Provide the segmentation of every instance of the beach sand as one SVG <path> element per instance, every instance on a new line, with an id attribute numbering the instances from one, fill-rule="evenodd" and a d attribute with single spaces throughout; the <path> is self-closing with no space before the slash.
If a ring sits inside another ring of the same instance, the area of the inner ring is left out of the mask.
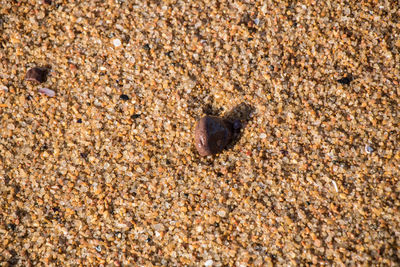
<path id="1" fill-rule="evenodd" d="M 396 266 L 400 260 L 400 148 L 400 85 L 400 7 L 397 1 L 151 1 L 22 1 L 0 0 L 0 266 L 210 266 L 327 265 L 342 266 L 369 265 Z M 241 120 L 243 127 L 240 133 L 221 154 L 201 158 L 194 145 L 194 129 L 197 121 L 206 114 Z M 39 83 L 25 79 L 27 71 L 35 66 L 48 70 L 47 81 Z"/>

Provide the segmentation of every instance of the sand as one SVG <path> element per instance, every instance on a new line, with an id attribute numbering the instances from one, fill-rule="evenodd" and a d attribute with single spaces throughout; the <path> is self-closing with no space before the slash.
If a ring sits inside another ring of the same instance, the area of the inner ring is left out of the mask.
<path id="1" fill-rule="evenodd" d="M 22 1 L 0 0 L 0 266 L 212 266 L 325 265 L 344 266 L 367 265 L 396 266 L 400 260 L 400 170 L 400 105 L 400 8 L 397 1 L 95 1 Z M 196 123 L 204 114 L 242 120 L 243 128 L 234 141 L 222 152 L 214 156 L 200 157 L 194 145 L 194 128 Z M 47 68 L 47 81 L 40 83 L 24 79 L 27 72 L 32 67 Z"/>

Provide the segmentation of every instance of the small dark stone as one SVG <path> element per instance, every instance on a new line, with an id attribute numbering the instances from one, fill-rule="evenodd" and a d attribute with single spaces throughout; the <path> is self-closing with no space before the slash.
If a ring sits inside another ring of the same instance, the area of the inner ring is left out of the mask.
<path id="1" fill-rule="evenodd" d="M 80 117 L 77 121 L 77 123 L 82 123 L 82 119 Z"/>
<path id="2" fill-rule="evenodd" d="M 46 145 L 42 145 L 41 150 L 47 150 L 48 148 L 49 147 L 45 144 Z"/>
<path id="3" fill-rule="evenodd" d="M 133 120 L 136 119 L 140 117 L 140 114 L 134 114 L 129 117 Z"/>
<path id="4" fill-rule="evenodd" d="M 27 97 L 26 95 L 26 100 L 30 101 L 32 98 L 31 94 L 30 96 L 29 94 Z"/>
<path id="5" fill-rule="evenodd" d="M 214 224 L 215 227 L 219 227 L 221 225 L 217 222 L 215 223 Z"/>
<path id="6" fill-rule="evenodd" d="M 48 71 L 46 68 L 42 68 L 36 67 L 28 70 L 26 74 L 26 80 L 41 83 L 45 82 L 47 79 L 47 75 Z"/>
<path id="7" fill-rule="evenodd" d="M 53 207 L 52 209 L 54 213 L 61 211 L 60 210 L 60 208 L 58 207 Z"/>
<path id="8" fill-rule="evenodd" d="M 81 155 L 81 157 L 86 159 L 88 155 L 86 155 L 88 154 L 83 152 L 79 154 Z"/>
<path id="9" fill-rule="evenodd" d="M 45 5 L 46 4 L 50 4 L 48 5 L 52 4 L 52 0 L 44 0 Z"/>
<path id="10" fill-rule="evenodd" d="M 121 96 L 120 94 L 120 99 L 123 100 L 127 101 L 128 99 L 129 101 L 129 97 L 127 95 L 123 94 Z"/>
<path id="11" fill-rule="evenodd" d="M 350 83 L 353 79 L 351 76 L 347 76 L 340 79 L 336 81 L 338 81 L 338 82 L 345 85 L 349 85 Z"/>
<path id="12" fill-rule="evenodd" d="M 16 227 L 16 225 L 12 223 L 8 223 L 10 224 L 7 224 L 7 229 L 13 231 L 15 231 Z"/>
<path id="13" fill-rule="evenodd" d="M 218 117 L 210 116 L 206 116 L 201 118 L 197 125 L 195 129 L 195 144 L 196 148 L 201 156 L 206 156 L 216 154 L 222 151 L 231 140 L 232 136 L 232 131 L 230 126 L 222 119 Z"/>
<path id="14" fill-rule="evenodd" d="M 149 51 L 150 49 L 150 48 L 149 44 L 146 44 L 142 47 L 146 50 Z"/>
<path id="15" fill-rule="evenodd" d="M 151 242 L 151 240 L 152 240 L 149 236 L 146 240 L 147 243 Z"/>

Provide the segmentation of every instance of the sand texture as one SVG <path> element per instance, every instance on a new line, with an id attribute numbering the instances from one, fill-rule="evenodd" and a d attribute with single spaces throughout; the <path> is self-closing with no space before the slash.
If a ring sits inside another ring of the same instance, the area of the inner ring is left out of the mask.
<path id="1" fill-rule="evenodd" d="M 400 257 L 400 5 L 396 0 L 322 1 L 311 0 L 291 1 L 215 1 L 211 0 L 187 1 L 134 1 L 0 0 L 0 266 L 308 266 L 312 265 L 355 266 L 363 265 L 398 266 Z M 242 127 L 225 150 L 214 156 L 201 157 L 194 146 L 194 131 L 197 120 L 206 115 L 241 121 Z M 45 70 L 46 78 L 39 72 L 27 71 L 36 67 Z"/>

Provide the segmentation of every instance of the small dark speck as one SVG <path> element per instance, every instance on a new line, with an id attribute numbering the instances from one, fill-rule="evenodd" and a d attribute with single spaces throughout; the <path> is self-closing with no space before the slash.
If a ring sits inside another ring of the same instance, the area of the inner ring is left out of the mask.
<path id="1" fill-rule="evenodd" d="M 248 38 L 248 40 L 249 42 L 253 40 L 253 38 Z"/>
<path id="2" fill-rule="evenodd" d="M 124 101 L 129 100 L 129 97 L 127 95 L 123 94 L 121 96 L 120 94 L 120 99 L 122 100 L 126 100 Z"/>
<path id="3" fill-rule="evenodd" d="M 101 250 L 102 250 L 100 245 L 96 246 L 95 248 L 97 252 L 101 252 Z"/>
<path id="4" fill-rule="evenodd" d="M 142 47 L 146 50 L 149 51 L 150 49 L 150 48 L 149 44 L 146 44 Z"/>
<path id="5" fill-rule="evenodd" d="M 32 99 L 32 97 L 33 96 L 29 95 L 26 97 L 26 101 L 27 99 L 28 101 Z"/>
<path id="6" fill-rule="evenodd" d="M 48 146 L 46 145 L 42 145 L 41 150 L 47 150 L 48 148 Z"/>
<path id="7" fill-rule="evenodd" d="M 87 156 L 87 153 L 82 153 L 84 152 L 80 153 L 81 157 L 83 158 L 87 158 L 88 154 Z"/>
<path id="8" fill-rule="evenodd" d="M 150 237 L 146 239 L 146 242 L 151 242 L 152 239 Z"/>
<path id="9" fill-rule="evenodd" d="M 77 123 L 82 123 L 82 119 L 80 117 L 77 121 Z"/>
<path id="10" fill-rule="evenodd" d="M 171 58 L 173 54 L 173 51 L 169 51 L 165 53 L 165 55 Z"/>
<path id="11" fill-rule="evenodd" d="M 60 210 L 60 208 L 58 207 L 54 207 L 52 208 L 53 212 L 59 212 Z"/>
<path id="12" fill-rule="evenodd" d="M 354 79 L 350 76 L 346 76 L 348 77 L 344 77 L 338 80 L 337 81 L 342 84 L 347 85 L 351 84 L 349 83 Z"/>
<path id="13" fill-rule="evenodd" d="M 219 227 L 221 225 L 217 222 L 215 223 L 214 224 L 215 227 Z"/>
<path id="14" fill-rule="evenodd" d="M 16 229 L 16 225 L 12 223 L 8 223 L 10 224 L 7 224 L 7 229 L 10 230 L 14 231 Z"/>
<path id="15" fill-rule="evenodd" d="M 129 117 L 133 120 L 136 119 L 140 117 L 140 114 L 134 114 Z"/>

